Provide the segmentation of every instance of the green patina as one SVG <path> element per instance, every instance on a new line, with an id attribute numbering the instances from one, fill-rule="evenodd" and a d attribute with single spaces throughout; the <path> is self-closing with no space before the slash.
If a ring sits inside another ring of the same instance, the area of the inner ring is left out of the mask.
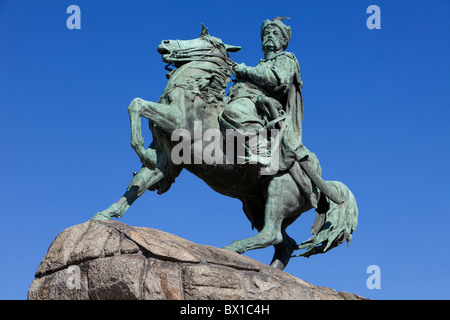
<path id="1" fill-rule="evenodd" d="M 276 248 L 271 266 L 282 269 L 287 265 L 295 250 L 306 249 L 298 255 L 307 256 L 325 252 L 345 241 L 349 242 L 357 225 L 358 211 L 354 197 L 350 190 L 341 182 L 322 180 L 321 169 L 317 156 L 302 144 L 302 122 L 303 116 L 302 83 L 299 64 L 294 54 L 286 51 L 291 37 L 291 29 L 282 22 L 283 18 L 263 21 L 261 29 L 261 38 L 264 57 L 255 67 L 234 63 L 228 53 L 238 51 L 240 47 L 225 44 L 218 38 L 209 35 L 208 29 L 203 27 L 199 38 L 190 40 L 165 40 L 157 47 L 164 61 L 175 68 L 167 73 L 168 83 L 158 103 L 135 98 L 128 108 L 131 126 L 131 144 L 144 166 L 133 178 L 124 195 L 115 203 L 103 211 L 96 213 L 92 220 L 103 220 L 122 217 L 131 204 L 147 190 L 156 191 L 161 194 L 167 191 L 184 168 L 204 181 L 215 191 L 242 201 L 245 214 L 258 231 L 256 235 L 247 239 L 234 241 L 224 248 L 239 253 L 272 245 Z M 230 131 L 250 136 L 268 129 L 276 129 L 280 133 L 276 139 L 261 139 L 257 144 L 247 145 L 243 163 L 220 161 L 213 163 L 197 160 L 195 150 L 205 150 L 209 141 L 188 140 L 192 154 L 184 155 L 194 160 L 180 163 L 173 161 L 173 151 L 179 141 L 173 141 L 172 136 L 180 128 L 195 138 L 195 122 L 202 121 L 201 134 L 212 129 L 223 134 L 224 139 Z M 286 228 L 303 213 L 315 207 L 317 216 L 312 231 L 313 237 L 299 244 L 287 235 Z M 147 118 L 153 137 L 151 145 L 146 149 L 141 129 L 141 117 Z M 262 174 L 272 163 L 274 149 L 280 154 L 277 170 Z M 236 75 L 235 83 L 226 97 L 225 91 L 232 72 Z"/>

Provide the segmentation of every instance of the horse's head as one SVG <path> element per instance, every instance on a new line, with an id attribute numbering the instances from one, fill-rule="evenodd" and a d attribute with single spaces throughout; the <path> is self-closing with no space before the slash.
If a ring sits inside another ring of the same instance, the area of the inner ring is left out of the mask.
<path id="1" fill-rule="evenodd" d="M 203 61 L 214 58 L 221 58 L 226 62 L 230 61 L 228 53 L 231 52 L 235 52 L 240 51 L 241 47 L 224 44 L 221 39 L 209 35 L 208 29 L 202 24 L 202 30 L 199 38 L 188 40 L 163 40 L 161 44 L 159 45 L 157 50 L 162 56 L 164 62 L 172 64 L 177 68 L 188 62 L 195 61 Z"/>

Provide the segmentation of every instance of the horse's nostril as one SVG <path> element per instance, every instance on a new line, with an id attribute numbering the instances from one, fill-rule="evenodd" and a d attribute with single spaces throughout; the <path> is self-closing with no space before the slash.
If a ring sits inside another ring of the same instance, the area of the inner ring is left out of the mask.
<path id="1" fill-rule="evenodd" d="M 169 44 L 170 41 L 168 40 L 163 40 L 164 45 L 165 44 Z"/>
<path id="2" fill-rule="evenodd" d="M 171 51 L 167 49 L 167 48 L 159 46 L 157 50 L 160 54 L 169 54 L 170 52 Z"/>

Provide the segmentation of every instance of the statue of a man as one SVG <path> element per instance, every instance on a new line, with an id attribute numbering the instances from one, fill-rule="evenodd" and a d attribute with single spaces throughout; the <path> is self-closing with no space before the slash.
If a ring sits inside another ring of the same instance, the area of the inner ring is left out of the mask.
<path id="1" fill-rule="evenodd" d="M 229 100 L 220 118 L 222 129 L 234 129 L 245 133 L 258 131 L 266 128 L 267 122 L 285 114 L 284 123 L 286 127 L 283 134 L 282 158 L 284 163 L 279 169 L 285 169 L 291 165 L 295 158 L 294 154 L 297 149 L 301 147 L 301 123 L 303 115 L 303 106 L 301 92 L 302 82 L 300 78 L 300 70 L 298 62 L 294 54 L 285 51 L 291 38 L 291 29 L 282 22 L 283 18 L 278 18 L 264 21 L 261 28 L 262 49 L 264 56 L 256 67 L 250 67 L 242 63 L 235 66 L 233 70 L 238 82 L 231 88 L 228 96 Z M 267 145 L 258 145 L 258 150 L 249 150 L 254 155 L 265 154 Z M 263 166 L 269 164 L 264 157 L 257 157 L 253 159 Z M 263 116 L 264 111 L 269 114 L 268 118 Z"/>

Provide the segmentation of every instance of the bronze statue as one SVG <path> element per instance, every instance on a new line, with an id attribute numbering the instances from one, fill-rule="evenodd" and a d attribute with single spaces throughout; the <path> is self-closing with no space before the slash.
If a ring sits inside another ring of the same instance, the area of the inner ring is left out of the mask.
<path id="1" fill-rule="evenodd" d="M 224 248 L 239 253 L 274 245 L 275 251 L 271 266 L 282 269 L 286 266 L 295 250 L 307 249 L 296 256 L 308 256 L 324 252 L 346 241 L 349 243 L 357 224 L 358 211 L 353 194 L 343 183 L 335 181 L 326 181 L 321 178 L 321 169 L 317 157 L 302 144 L 302 129 L 303 107 L 299 64 L 294 54 L 285 51 L 291 37 L 291 29 L 282 22 L 282 17 L 264 21 L 261 30 L 261 35 L 264 58 L 256 67 L 248 67 L 243 64 L 237 64 L 230 59 L 229 53 L 238 51 L 240 47 L 225 44 L 218 38 L 211 36 L 203 24 L 200 37 L 192 40 L 165 40 L 157 47 L 165 62 L 176 67 L 167 74 L 168 83 L 157 103 L 135 98 L 128 108 L 131 125 L 131 145 L 138 155 L 143 165 L 140 171 L 135 175 L 125 193 L 118 201 L 102 212 L 96 213 L 92 220 L 120 218 L 136 199 L 148 189 L 162 194 L 168 190 L 182 170 L 186 169 L 204 181 L 215 191 L 242 200 L 244 213 L 258 231 L 256 235 L 247 239 L 234 241 Z M 302 214 L 312 208 L 316 209 L 316 219 L 312 229 L 312 237 L 299 244 L 287 235 L 286 228 Z M 141 129 L 141 117 L 148 118 L 153 140 L 149 148 L 145 149 Z M 226 97 L 225 91 L 233 69 L 237 81 Z M 276 170 L 268 171 L 261 170 L 272 165 L 275 153 L 279 155 L 280 162 Z M 256 144 L 248 142 L 256 135 L 264 136 Z M 237 145 L 229 142 L 246 135 L 250 140 L 238 140 Z M 245 154 L 239 151 L 242 145 L 246 145 Z M 274 134 L 261 134 L 270 129 Z M 234 135 L 233 139 L 228 140 L 229 135 Z"/>
<path id="2" fill-rule="evenodd" d="M 234 72 L 238 81 L 231 89 L 228 96 L 230 100 L 225 107 L 220 119 L 222 127 L 247 132 L 251 130 L 258 131 L 266 129 L 269 121 L 278 119 L 281 112 L 287 115 L 288 122 L 283 141 L 292 143 L 291 149 L 295 150 L 301 145 L 301 122 L 303 115 L 303 106 L 301 92 L 302 82 L 300 76 L 300 70 L 298 62 L 294 54 L 285 51 L 291 38 L 291 28 L 286 26 L 278 17 L 272 20 L 265 20 L 261 28 L 262 49 L 264 53 L 264 57 L 256 67 L 248 67 L 243 64 L 235 65 Z M 267 146 L 263 140 L 263 145 L 257 146 L 264 150 L 250 150 L 250 157 L 261 153 L 262 157 L 253 157 L 263 165 L 267 165 L 270 159 L 265 159 Z M 292 163 L 282 167 L 283 170 L 289 167 Z"/>

